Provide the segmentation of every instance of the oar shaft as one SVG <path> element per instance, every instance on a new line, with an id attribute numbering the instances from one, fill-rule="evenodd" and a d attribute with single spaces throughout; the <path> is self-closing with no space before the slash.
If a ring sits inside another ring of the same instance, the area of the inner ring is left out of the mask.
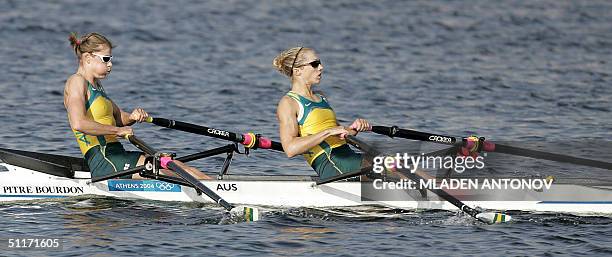
<path id="1" fill-rule="evenodd" d="M 482 150 L 489 152 L 495 152 L 546 160 L 595 167 L 605 169 L 612 170 L 612 163 L 572 156 L 571 156 L 534 150 L 498 144 L 488 141 L 483 141 Z M 405 129 L 401 129 L 395 126 L 391 127 L 381 126 L 372 126 L 372 132 L 379 134 L 386 135 L 390 137 L 399 137 L 407 139 L 417 140 L 437 143 L 451 145 L 456 144 L 463 144 L 456 137 L 429 133 Z M 471 148 L 475 143 L 471 141 L 466 141 L 464 147 Z"/>
<path id="2" fill-rule="evenodd" d="M 150 117 L 147 121 L 159 126 L 196 134 L 217 138 L 239 143 L 245 145 L 251 145 L 256 142 L 258 148 L 271 149 L 279 151 L 283 151 L 282 144 L 264 137 L 255 138 L 253 134 L 239 134 L 232 132 L 214 128 L 178 121 L 162 118 L 154 118 Z"/>
<path id="3" fill-rule="evenodd" d="M 158 151 L 150 146 L 144 142 L 139 138 L 133 135 L 127 135 L 126 137 L 132 144 L 145 153 L 152 156 L 156 154 Z"/>
<path id="4" fill-rule="evenodd" d="M 459 200 L 455 197 L 449 194 L 445 191 L 441 189 L 434 189 L 428 189 L 443 199 L 449 202 L 461 210 L 473 217 L 477 219 L 476 215 L 480 212 L 468 206 Z M 346 141 L 371 156 L 378 156 L 382 153 L 376 149 L 363 141 L 354 136 L 348 135 L 346 137 Z M 426 179 L 417 174 L 409 171 L 401 172 L 417 183 L 422 180 Z"/>
<path id="5" fill-rule="evenodd" d="M 457 142 L 457 138 L 452 136 L 441 135 L 412 130 L 405 129 L 401 129 L 396 126 L 389 127 L 383 126 L 372 126 L 372 132 L 379 134 L 386 135 L 390 137 L 398 137 L 408 139 L 438 143 L 443 144 L 452 145 Z"/>
<path id="6" fill-rule="evenodd" d="M 170 161 L 165 165 L 170 169 L 176 173 L 180 177 L 197 189 L 219 204 L 227 210 L 232 210 L 233 206 L 223 199 L 217 194 L 204 185 L 198 180 L 181 167 L 174 161 Z M 128 135 L 127 139 L 138 148 L 147 154 L 152 156 L 159 152 L 153 148 L 134 135 Z"/>
<path id="7" fill-rule="evenodd" d="M 217 194 L 213 191 L 204 185 L 198 180 L 173 161 L 172 161 L 167 164 L 168 168 L 172 170 L 178 175 L 206 195 L 227 210 L 231 210 L 233 207 L 232 205 L 223 199 Z"/>
<path id="8" fill-rule="evenodd" d="M 583 158 L 564 155 L 534 150 L 504 145 L 499 144 L 495 144 L 495 152 L 515 155 L 527 157 L 547 160 L 574 164 L 595 167 L 605 169 L 612 170 L 612 163 L 609 163 L 601 161 Z"/>
<path id="9" fill-rule="evenodd" d="M 196 134 L 227 140 L 229 141 L 241 143 L 243 139 L 242 135 L 227 131 L 216 129 L 194 124 L 178 121 L 162 118 L 152 118 L 151 123 L 160 126 L 173 129 Z"/>

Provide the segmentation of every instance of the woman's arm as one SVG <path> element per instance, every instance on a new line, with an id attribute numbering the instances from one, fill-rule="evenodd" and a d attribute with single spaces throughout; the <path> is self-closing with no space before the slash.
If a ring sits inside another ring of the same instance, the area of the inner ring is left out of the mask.
<path id="1" fill-rule="evenodd" d="M 299 127 L 296 119 L 299 107 L 293 99 L 285 95 L 280 101 L 277 108 L 277 118 L 279 121 L 281 143 L 286 154 L 290 158 L 305 152 L 317 145 L 330 136 L 338 135 L 342 136 L 344 134 L 349 133 L 341 126 L 327 129 L 316 134 L 299 137 Z"/>
<path id="2" fill-rule="evenodd" d="M 115 135 L 122 136 L 128 134 L 132 134 L 132 129 L 128 127 L 121 128 L 109 125 L 104 125 L 87 118 L 85 105 L 86 99 L 86 89 L 85 82 L 80 76 L 71 76 L 66 83 L 64 94 L 64 104 L 68 114 L 68 117 L 71 128 L 77 131 L 87 134 L 96 136 L 101 135 Z"/>
<path id="3" fill-rule="evenodd" d="M 113 114 L 117 122 L 117 126 L 121 127 L 124 126 L 130 126 L 134 124 L 136 122 L 142 122 L 148 117 L 148 113 L 146 113 L 143 109 L 139 108 L 134 109 L 132 113 L 131 114 L 123 111 L 113 102 Z"/>

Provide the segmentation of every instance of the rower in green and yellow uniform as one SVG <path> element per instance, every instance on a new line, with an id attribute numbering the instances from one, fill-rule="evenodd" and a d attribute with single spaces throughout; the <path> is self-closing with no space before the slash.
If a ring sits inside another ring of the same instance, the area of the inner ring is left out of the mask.
<path id="1" fill-rule="evenodd" d="M 126 151 L 117 138 L 134 134 L 130 125 L 143 121 L 149 116 L 142 108 L 137 108 L 131 113 L 124 112 L 109 98 L 100 81 L 108 76 L 112 68 L 112 57 L 111 53 L 113 45 L 106 37 L 97 33 L 91 33 L 80 38 L 74 33 L 68 38 L 78 59 L 79 65 L 76 73 L 70 76 L 66 82 L 64 93 L 64 104 L 67 110 L 70 125 L 91 172 L 92 177 L 99 177 L 145 164 L 143 153 Z M 204 173 L 175 161 L 198 179 L 210 179 Z M 137 173 L 130 178 L 141 178 Z M 173 175 L 168 171 L 161 171 L 167 175 Z"/>
<path id="2" fill-rule="evenodd" d="M 343 173 L 359 170 L 362 166 L 363 156 L 353 151 L 344 140 L 345 134 L 355 135 L 359 132 L 370 130 L 370 125 L 365 119 L 357 119 L 348 127 L 339 126 L 336 116 L 327 99 L 321 94 L 313 92 L 312 86 L 320 83 L 323 65 L 315 51 L 310 48 L 296 47 L 285 50 L 274 59 L 273 64 L 277 70 L 291 79 L 291 90 L 280 101 L 277 108 L 277 116 L 280 126 L 280 137 L 284 150 L 288 157 L 292 157 L 301 154 L 322 179 L 328 178 Z"/>

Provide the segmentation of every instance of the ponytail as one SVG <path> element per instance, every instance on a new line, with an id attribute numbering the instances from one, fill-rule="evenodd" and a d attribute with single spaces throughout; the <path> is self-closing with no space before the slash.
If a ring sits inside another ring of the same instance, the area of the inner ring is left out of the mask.
<path id="1" fill-rule="evenodd" d="M 69 35 L 68 39 L 74 51 L 75 55 L 80 59 L 83 53 L 98 51 L 105 47 L 114 48 L 114 45 L 107 38 L 102 35 L 98 33 L 90 33 L 86 35 L 79 38 L 77 32 L 73 32 Z"/>

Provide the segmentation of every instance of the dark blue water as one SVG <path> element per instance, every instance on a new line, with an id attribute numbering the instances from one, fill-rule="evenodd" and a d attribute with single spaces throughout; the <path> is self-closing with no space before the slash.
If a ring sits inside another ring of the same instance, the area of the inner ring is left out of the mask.
<path id="1" fill-rule="evenodd" d="M 343 124 L 361 116 L 375 123 L 460 135 L 473 131 L 494 140 L 556 142 L 567 140 L 608 140 L 612 134 L 611 100 L 612 2 L 601 1 L 340 1 L 210 1 L 107 1 L 0 1 L 0 57 L 0 147 L 74 155 L 80 154 L 68 125 L 62 100 L 64 80 L 76 70 L 76 61 L 67 41 L 69 32 L 101 32 L 116 44 L 113 72 L 103 83 L 111 98 L 125 111 L 141 106 L 154 115 L 242 132 L 253 131 L 278 139 L 275 111 L 277 101 L 289 88 L 289 81 L 272 68 L 272 59 L 280 50 L 300 45 L 316 48 L 326 68 L 319 88 L 326 93 Z M 271 212 L 262 222 L 225 224 L 221 209 L 209 206 L 95 199 L 77 199 L 58 202 L 0 205 L 0 238 L 19 235 L 55 236 L 64 238 L 64 250 L 43 255 L 259 255 L 472 255 L 603 255 L 611 253 L 612 218 L 604 217 L 581 217 L 557 214 L 523 214 L 512 225 L 486 226 L 449 212 L 423 212 L 377 209 L 358 215 L 348 215 L 355 210 L 288 209 Z M 251 156 L 235 160 L 232 172 L 255 174 L 313 174 L 301 158 L 289 159 L 275 152 L 258 151 Z M 226 143 L 142 124 L 135 126 L 136 134 L 156 147 L 185 154 Z M 194 162 L 201 169 L 215 171 L 221 163 Z M 32 252 L 12 252 L 0 254 L 32 256 Z M 384 140 L 378 136 L 367 136 L 372 140 Z"/>

